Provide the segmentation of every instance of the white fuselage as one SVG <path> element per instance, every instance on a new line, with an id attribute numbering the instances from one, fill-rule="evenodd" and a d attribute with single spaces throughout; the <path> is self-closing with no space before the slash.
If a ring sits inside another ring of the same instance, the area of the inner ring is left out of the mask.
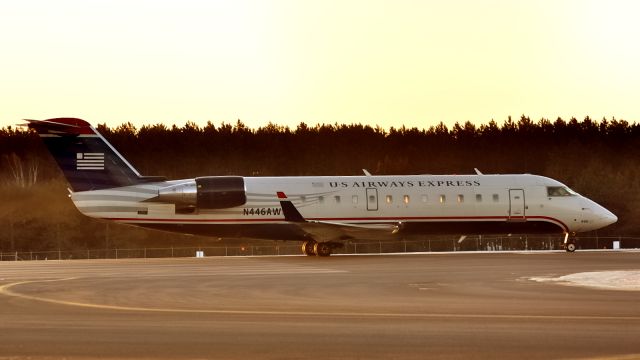
<path id="1" fill-rule="evenodd" d="M 192 179 L 155 183 L 103 190 L 73 193 L 72 199 L 81 212 L 89 216 L 114 220 L 126 223 L 171 230 L 174 226 L 196 225 L 201 228 L 207 225 L 213 226 L 211 232 L 193 231 L 215 235 L 225 225 L 247 227 L 252 225 L 287 224 L 277 193 L 282 191 L 307 221 L 336 224 L 398 224 L 416 232 L 432 233 L 493 233 L 510 232 L 567 233 L 583 232 L 601 228 L 614 222 L 618 219 L 606 209 L 585 197 L 574 193 L 560 182 L 546 177 L 525 174 L 521 175 L 441 175 L 371 176 L 283 177 L 243 177 L 247 201 L 243 205 L 220 209 L 192 209 L 183 212 L 175 203 L 152 201 L 162 189 L 192 182 Z M 568 189 L 560 195 L 549 193 L 556 188 Z"/>

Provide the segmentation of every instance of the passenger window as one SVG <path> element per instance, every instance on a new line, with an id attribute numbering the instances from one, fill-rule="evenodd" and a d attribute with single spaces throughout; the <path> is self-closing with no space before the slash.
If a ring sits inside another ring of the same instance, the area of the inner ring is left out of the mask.
<path id="1" fill-rule="evenodd" d="M 425 203 L 428 201 L 428 196 L 423 194 L 421 197 L 422 202 Z"/>
<path id="2" fill-rule="evenodd" d="M 358 202 L 358 197 L 357 195 L 353 195 L 352 198 L 352 202 L 353 204 L 357 204 Z"/>
<path id="3" fill-rule="evenodd" d="M 446 201 L 446 196 L 444 195 L 440 195 L 439 200 L 441 204 L 444 204 Z"/>
<path id="4" fill-rule="evenodd" d="M 319 196 L 318 200 L 319 204 L 324 204 L 324 196 Z"/>
<path id="5" fill-rule="evenodd" d="M 457 197 L 457 202 L 459 203 L 463 203 L 464 201 L 464 195 L 459 194 Z"/>
<path id="6" fill-rule="evenodd" d="M 387 204 L 391 204 L 393 201 L 392 195 L 387 195 L 386 198 L 386 202 Z"/>
<path id="7" fill-rule="evenodd" d="M 300 198 L 302 203 L 304 203 L 306 200 L 306 196 L 301 196 Z"/>
<path id="8" fill-rule="evenodd" d="M 482 202 L 482 195 L 480 194 L 476 194 L 476 202 Z"/>
<path id="9" fill-rule="evenodd" d="M 409 195 L 404 195 L 403 197 L 403 201 L 406 205 L 407 204 L 410 202 L 410 198 Z"/>
<path id="10" fill-rule="evenodd" d="M 341 199 L 340 196 L 334 196 L 335 202 L 336 204 L 340 204 Z"/>
<path id="11" fill-rule="evenodd" d="M 499 202 L 499 195 L 497 194 L 493 194 L 493 201 L 495 202 Z"/>
<path id="12" fill-rule="evenodd" d="M 374 204 L 375 204 L 376 200 L 375 196 L 373 195 L 371 195 L 367 198 L 369 199 L 369 203 Z"/>

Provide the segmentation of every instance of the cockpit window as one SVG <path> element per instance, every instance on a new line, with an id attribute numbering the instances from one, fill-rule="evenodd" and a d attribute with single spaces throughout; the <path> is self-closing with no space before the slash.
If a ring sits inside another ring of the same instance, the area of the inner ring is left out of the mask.
<path id="1" fill-rule="evenodd" d="M 549 197 L 550 197 L 573 196 L 578 194 L 572 190 L 566 187 L 547 187 L 547 192 Z"/>

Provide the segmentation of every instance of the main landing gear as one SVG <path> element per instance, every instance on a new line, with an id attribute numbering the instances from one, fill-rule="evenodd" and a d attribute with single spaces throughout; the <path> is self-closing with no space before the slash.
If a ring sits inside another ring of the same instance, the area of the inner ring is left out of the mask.
<path id="1" fill-rule="evenodd" d="M 333 249 L 343 246 L 343 244 L 334 242 L 318 242 L 314 240 L 307 240 L 302 245 L 302 251 L 304 255 L 311 256 L 316 256 L 325 257 L 330 256 Z"/>
<path id="2" fill-rule="evenodd" d="M 576 239 L 575 234 L 573 234 L 565 233 L 564 242 L 564 246 L 566 251 L 569 252 L 575 252 L 576 248 Z"/>

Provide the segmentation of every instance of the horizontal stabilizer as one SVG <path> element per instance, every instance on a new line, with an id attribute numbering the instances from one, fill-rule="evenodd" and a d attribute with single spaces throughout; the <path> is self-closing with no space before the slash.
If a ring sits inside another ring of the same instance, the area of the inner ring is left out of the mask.
<path id="1" fill-rule="evenodd" d="M 28 122 L 29 128 L 34 129 L 42 136 L 45 135 L 71 136 L 84 135 L 96 135 L 95 131 L 89 123 L 83 120 L 75 118 L 53 118 L 55 119 L 41 120 L 24 119 Z"/>

